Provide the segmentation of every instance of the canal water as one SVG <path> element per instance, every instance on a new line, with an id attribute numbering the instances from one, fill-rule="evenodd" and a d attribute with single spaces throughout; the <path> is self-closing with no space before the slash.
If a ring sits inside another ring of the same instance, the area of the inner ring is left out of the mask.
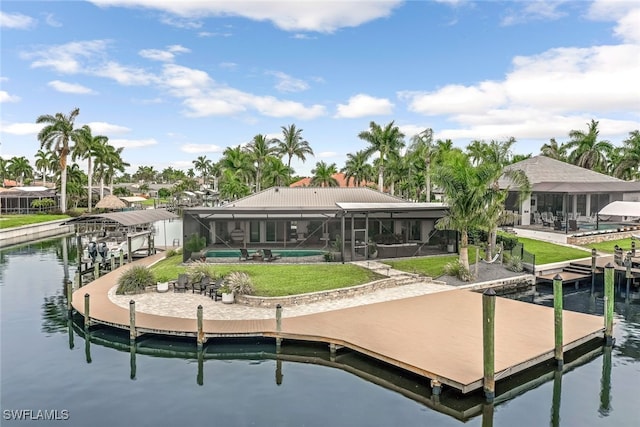
<path id="1" fill-rule="evenodd" d="M 194 341 L 166 341 L 144 336 L 135 348 L 129 347 L 128 335 L 96 328 L 88 341 L 83 335 L 81 319 L 67 322 L 65 290 L 65 257 L 71 266 L 66 274 L 73 278 L 75 259 L 74 239 L 58 238 L 0 250 L 1 352 L 1 425 L 43 425 L 42 419 L 53 419 L 46 423 L 68 426 L 319 426 L 547 426 L 639 426 L 640 415 L 640 300 L 625 301 L 624 292 L 616 294 L 615 346 L 607 349 L 597 344 L 583 350 L 587 353 L 568 357 L 562 376 L 550 364 L 499 384 L 495 405 L 485 405 L 481 396 L 464 397 L 447 389 L 440 398 L 431 395 L 427 382 L 342 349 L 334 360 L 325 346 L 283 345 L 283 353 L 276 357 L 273 342 L 216 342 L 198 354 Z M 565 309 L 594 312 L 602 309 L 601 288 L 592 296 L 590 289 L 569 289 L 565 292 Z M 551 306 L 549 290 L 540 287 L 535 294 L 519 295 L 520 299 Z"/>

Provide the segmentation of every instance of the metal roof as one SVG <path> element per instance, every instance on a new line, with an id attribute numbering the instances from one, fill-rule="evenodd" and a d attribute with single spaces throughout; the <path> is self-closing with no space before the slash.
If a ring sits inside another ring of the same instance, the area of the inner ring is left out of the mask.
<path id="1" fill-rule="evenodd" d="M 640 182 L 625 181 L 619 180 L 616 182 L 541 182 L 532 185 L 532 191 L 535 192 L 560 193 L 595 193 L 634 192 L 640 192 Z"/>
<path id="2" fill-rule="evenodd" d="M 5 198 L 55 198 L 59 196 L 53 191 L 48 190 L 46 191 L 20 191 L 9 190 L 0 192 L 0 197 Z"/>
<path id="3" fill-rule="evenodd" d="M 72 223 L 94 222 L 99 219 L 103 219 L 119 223 L 124 226 L 132 226 L 146 224 L 158 221 L 170 219 L 179 218 L 177 215 L 164 209 L 147 209 L 145 210 L 136 210 L 130 211 L 95 214 L 84 215 L 77 217 L 65 222 L 65 224 Z"/>
<path id="4" fill-rule="evenodd" d="M 444 210 L 448 210 L 448 206 L 443 203 L 416 203 L 410 202 L 388 203 L 343 203 L 341 202 L 336 204 L 341 210 L 349 212 L 392 212 L 415 211 L 422 211 L 429 210 L 433 211 Z"/>

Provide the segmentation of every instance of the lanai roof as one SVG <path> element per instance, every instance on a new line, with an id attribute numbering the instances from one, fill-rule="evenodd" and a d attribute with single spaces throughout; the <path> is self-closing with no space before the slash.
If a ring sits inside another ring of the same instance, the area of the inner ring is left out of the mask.
<path id="1" fill-rule="evenodd" d="M 606 192 L 635 192 L 640 191 L 640 182 L 626 181 L 554 159 L 539 155 L 510 165 L 505 168 L 513 170 L 520 169 L 526 174 L 532 187 L 532 192 L 583 192 L 587 193 Z M 507 179 L 503 178 L 498 182 L 503 189 L 510 184 L 513 189 L 517 188 Z"/>

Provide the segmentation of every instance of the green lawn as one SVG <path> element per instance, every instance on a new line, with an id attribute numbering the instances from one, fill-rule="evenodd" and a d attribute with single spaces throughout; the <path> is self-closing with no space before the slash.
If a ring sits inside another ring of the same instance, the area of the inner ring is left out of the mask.
<path id="1" fill-rule="evenodd" d="M 615 245 L 617 245 L 622 248 L 626 250 L 631 250 L 631 240 L 630 236 L 629 238 L 620 239 L 616 240 L 602 242 L 590 244 L 586 245 L 590 248 L 595 248 L 599 252 L 609 253 L 613 254 Z M 636 248 L 640 250 L 640 241 L 636 240 Z"/>
<path id="2" fill-rule="evenodd" d="M 39 223 L 62 219 L 70 218 L 70 215 L 37 214 L 29 214 L 27 215 L 3 215 L 0 219 L 0 229 L 10 228 Z"/>
<path id="3" fill-rule="evenodd" d="M 438 277 L 444 274 L 444 267 L 445 265 L 458 259 L 458 255 L 435 256 L 421 257 L 391 261 L 393 260 L 385 260 L 384 263 L 389 265 L 393 268 L 398 270 L 416 273 L 429 277 Z M 470 264 L 475 263 L 476 249 L 475 247 L 469 247 L 469 260 Z"/>
<path id="4" fill-rule="evenodd" d="M 330 263 L 307 265 L 284 265 L 263 263 L 261 264 L 212 264 L 215 275 L 225 275 L 233 271 L 242 271 L 250 275 L 254 285 L 255 295 L 269 297 L 292 295 L 348 287 L 367 283 L 383 277 L 369 270 L 349 264 Z M 183 255 L 177 255 L 166 259 L 151 267 L 158 281 L 175 280 L 179 274 L 187 271 L 186 267 L 181 265 Z"/>
<path id="5" fill-rule="evenodd" d="M 540 265 L 577 259 L 591 257 L 590 250 L 583 250 L 533 239 L 518 237 L 518 241 L 523 244 L 525 251 L 535 254 L 535 261 L 536 265 Z"/>

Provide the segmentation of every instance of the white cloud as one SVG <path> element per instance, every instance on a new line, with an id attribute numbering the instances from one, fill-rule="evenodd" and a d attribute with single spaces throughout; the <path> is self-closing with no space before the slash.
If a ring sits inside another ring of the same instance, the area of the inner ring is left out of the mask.
<path id="1" fill-rule="evenodd" d="M 139 51 L 139 55 L 147 59 L 159 61 L 164 62 L 172 62 L 175 58 L 176 54 L 183 53 L 187 53 L 191 50 L 180 45 L 173 45 L 169 46 L 168 45 L 166 50 L 156 49 L 144 49 Z"/>
<path id="2" fill-rule="evenodd" d="M 223 62 L 219 64 L 219 67 L 224 69 L 233 70 L 237 68 L 237 64 L 232 62 Z"/>
<path id="3" fill-rule="evenodd" d="M 1 130 L 3 134 L 4 133 L 15 135 L 34 135 L 38 134 L 44 125 L 42 124 L 31 123 L 25 122 L 27 123 L 20 123 L 2 124 Z"/>
<path id="4" fill-rule="evenodd" d="M 48 25 L 52 27 L 58 28 L 63 26 L 61 22 L 57 21 L 52 13 L 47 13 L 45 17 L 45 21 L 47 24 Z"/>
<path id="5" fill-rule="evenodd" d="M 258 21 L 270 21 L 277 27 L 286 31 L 309 31 L 329 33 L 345 27 L 355 27 L 370 21 L 389 16 L 395 8 L 401 4 L 401 0 L 371 1 L 366 2 L 356 1 L 345 2 L 337 1 L 329 3 L 314 1 L 280 2 L 263 1 L 255 2 L 201 2 L 197 1 L 165 2 L 158 2 L 154 0 L 91 0 L 95 5 L 104 6 L 145 7 L 164 11 L 177 16 L 162 20 L 167 24 L 187 28 L 199 28 L 201 23 L 194 19 L 215 16 L 238 16 Z"/>
<path id="6" fill-rule="evenodd" d="M 483 82 L 475 86 L 450 85 L 446 86 L 435 92 L 399 92 L 398 95 L 401 99 L 409 100 L 408 110 L 426 115 L 447 114 L 454 114 L 466 112 L 473 112 L 480 113 L 489 108 L 496 107 L 503 104 L 505 100 L 503 89 L 500 84 L 493 82 Z"/>
<path id="7" fill-rule="evenodd" d="M 65 93 L 80 94 L 93 94 L 97 93 L 91 89 L 79 84 L 64 82 L 59 80 L 49 81 L 48 86 L 59 92 Z"/>
<path id="8" fill-rule="evenodd" d="M 23 14 L 19 13 L 6 13 L 0 10 L 0 28 L 5 29 L 28 29 L 36 25 L 37 21 L 33 18 Z"/>
<path id="9" fill-rule="evenodd" d="M 98 76 L 112 79 L 121 84 L 127 86 L 140 85 L 145 86 L 157 82 L 157 77 L 153 74 L 146 71 L 140 68 L 125 66 L 113 61 L 109 61 L 98 68 L 89 71 L 90 74 Z"/>
<path id="10" fill-rule="evenodd" d="M 1 90 L 0 91 L 0 103 L 18 102 L 21 99 L 18 96 L 9 94 L 8 92 Z"/>
<path id="11" fill-rule="evenodd" d="M 223 151 L 222 147 L 212 144 L 195 144 L 189 143 L 191 144 L 186 144 L 181 146 L 181 150 L 187 153 L 193 154 L 202 153 L 218 153 Z"/>
<path id="12" fill-rule="evenodd" d="M 29 52 L 23 52 L 20 54 L 21 58 L 34 61 L 30 64 L 32 68 L 51 68 L 59 73 L 73 74 L 85 71 L 88 67 L 83 62 L 91 62 L 104 55 L 108 42 L 105 40 L 94 40 L 90 41 L 72 42 L 66 44 L 45 46 Z"/>
<path id="13" fill-rule="evenodd" d="M 377 98 L 364 94 L 358 94 L 350 98 L 347 104 L 338 104 L 337 109 L 336 118 L 356 118 L 374 115 L 387 115 L 392 114 L 394 105 L 387 98 Z"/>
<path id="14" fill-rule="evenodd" d="M 334 158 L 338 155 L 336 152 L 332 151 L 326 151 L 318 153 L 314 156 L 317 158 Z"/>
<path id="15" fill-rule="evenodd" d="M 512 25 L 531 21 L 532 20 L 556 20 L 566 15 L 566 13 L 558 9 L 567 1 L 561 0 L 535 0 L 537 1 L 515 2 L 511 3 L 512 7 L 502 21 L 502 25 Z"/>
<path id="16" fill-rule="evenodd" d="M 110 139 L 109 142 L 112 145 L 117 148 L 123 147 L 126 148 L 141 148 L 151 146 L 158 144 L 156 140 L 152 138 L 147 139 Z"/>
<path id="17" fill-rule="evenodd" d="M 276 77 L 278 81 L 276 85 L 276 89 L 282 92 L 299 92 L 307 90 L 309 86 L 305 81 L 295 78 L 285 73 L 277 71 L 270 71 L 265 74 Z"/>
<path id="18" fill-rule="evenodd" d="M 131 129 L 124 126 L 117 125 L 104 122 L 91 122 L 86 124 L 91 128 L 93 133 L 97 135 L 122 134 L 127 133 L 131 131 Z"/>

